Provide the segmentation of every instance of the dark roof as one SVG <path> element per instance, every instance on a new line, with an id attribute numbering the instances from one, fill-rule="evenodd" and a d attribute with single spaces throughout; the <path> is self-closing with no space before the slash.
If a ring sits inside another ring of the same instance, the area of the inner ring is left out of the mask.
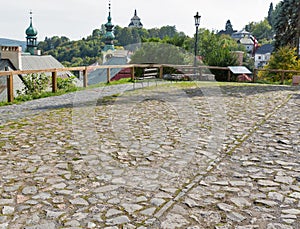
<path id="1" fill-rule="evenodd" d="M 264 45 L 263 45 L 257 49 L 256 54 L 261 54 L 272 53 L 274 50 L 274 46 L 271 44 L 266 44 Z"/>
<path id="2" fill-rule="evenodd" d="M 222 34 L 226 35 L 230 35 L 230 36 L 234 33 L 238 31 L 236 30 L 231 31 L 233 32 L 230 31 L 222 30 L 218 32 L 218 35 L 224 35 Z"/>
<path id="3" fill-rule="evenodd" d="M 16 70 L 12 63 L 11 64 L 10 60 L 6 59 L 0 59 L 0 71 L 5 71 L 5 68 L 8 67 L 10 71 L 11 70 Z"/>

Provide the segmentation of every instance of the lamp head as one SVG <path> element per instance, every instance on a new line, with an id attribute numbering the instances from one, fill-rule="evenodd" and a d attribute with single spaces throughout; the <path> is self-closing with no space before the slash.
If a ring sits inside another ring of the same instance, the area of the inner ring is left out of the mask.
<path id="1" fill-rule="evenodd" d="M 194 17 L 195 21 L 195 25 L 197 28 L 200 24 L 200 21 L 201 17 L 198 12 L 197 12 L 195 16 Z"/>

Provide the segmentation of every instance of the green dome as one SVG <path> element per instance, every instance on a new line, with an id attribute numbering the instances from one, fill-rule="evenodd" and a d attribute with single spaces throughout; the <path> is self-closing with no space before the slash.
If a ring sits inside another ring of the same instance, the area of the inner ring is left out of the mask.
<path id="1" fill-rule="evenodd" d="M 26 34 L 28 37 L 32 37 L 37 36 L 38 32 L 37 31 L 32 25 L 32 20 L 30 24 L 30 25 L 26 30 Z"/>

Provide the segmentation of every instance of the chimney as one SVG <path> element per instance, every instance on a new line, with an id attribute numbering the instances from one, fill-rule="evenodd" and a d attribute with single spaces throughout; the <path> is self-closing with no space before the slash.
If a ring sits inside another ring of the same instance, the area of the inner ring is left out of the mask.
<path id="1" fill-rule="evenodd" d="M 0 46 L 0 55 L 1 59 L 6 59 L 10 60 L 10 61 L 16 69 L 21 70 L 22 70 L 22 61 L 21 57 L 22 47 L 16 46 Z"/>
<path id="2" fill-rule="evenodd" d="M 240 51 L 232 51 L 231 53 L 236 57 L 239 65 L 240 66 L 244 65 L 243 64 L 243 60 L 244 52 Z"/>

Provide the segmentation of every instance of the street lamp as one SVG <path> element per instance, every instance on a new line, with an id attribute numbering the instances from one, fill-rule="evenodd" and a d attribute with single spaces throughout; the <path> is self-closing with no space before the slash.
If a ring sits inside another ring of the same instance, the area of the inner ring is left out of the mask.
<path id="1" fill-rule="evenodd" d="M 193 51 L 195 51 L 194 55 L 195 53 L 194 61 L 194 65 L 195 69 L 197 65 L 197 54 L 198 38 L 198 30 L 200 23 L 201 16 L 200 16 L 198 12 L 197 12 L 195 16 L 194 15 L 196 30 L 195 45 L 195 50 Z M 194 70 L 196 71 L 196 69 Z"/>

